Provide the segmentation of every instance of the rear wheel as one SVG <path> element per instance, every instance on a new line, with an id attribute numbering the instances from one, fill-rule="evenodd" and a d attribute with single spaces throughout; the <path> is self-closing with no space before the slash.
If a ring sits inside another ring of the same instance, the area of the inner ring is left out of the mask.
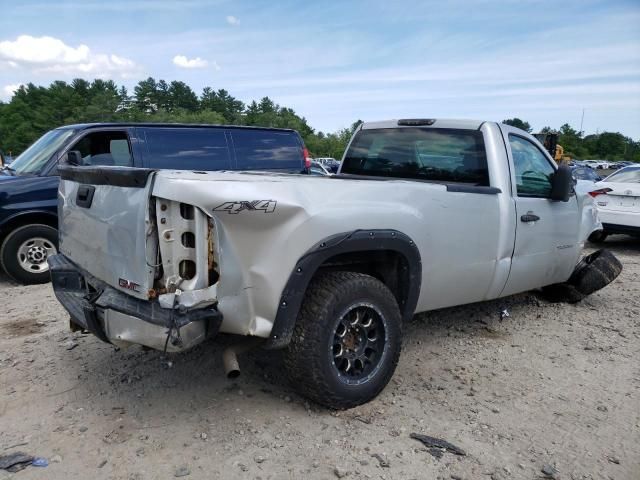
<path id="1" fill-rule="evenodd" d="M 0 258 L 2 266 L 8 275 L 18 282 L 25 284 L 34 284 L 45 283 L 50 280 L 49 269 L 47 261 L 48 257 L 57 253 L 57 230 L 47 225 L 37 224 L 20 227 L 10 233 L 3 242 L 0 252 Z"/>
<path id="2" fill-rule="evenodd" d="M 368 275 L 350 272 L 330 272 L 318 276 L 309 286 L 298 317 L 291 342 L 285 354 L 285 363 L 290 379 L 299 393 L 327 407 L 338 409 L 350 408 L 367 402 L 377 396 L 389 381 L 395 370 L 401 350 L 401 315 L 395 298 L 389 289 L 380 281 Z"/>

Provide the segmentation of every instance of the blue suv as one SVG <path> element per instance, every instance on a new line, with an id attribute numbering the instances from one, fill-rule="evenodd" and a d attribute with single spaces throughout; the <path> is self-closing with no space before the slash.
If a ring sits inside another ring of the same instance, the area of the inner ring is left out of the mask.
<path id="1" fill-rule="evenodd" d="M 0 262 L 5 272 L 16 281 L 26 284 L 43 283 L 49 281 L 47 258 L 57 252 L 57 194 L 59 179 L 57 171 L 58 162 L 67 162 L 79 165 L 125 166 L 158 169 L 207 170 L 261 170 L 294 173 L 308 173 L 311 161 L 300 134 L 293 130 L 253 127 L 165 124 L 82 124 L 62 127 L 46 133 L 11 163 L 0 170 Z"/>

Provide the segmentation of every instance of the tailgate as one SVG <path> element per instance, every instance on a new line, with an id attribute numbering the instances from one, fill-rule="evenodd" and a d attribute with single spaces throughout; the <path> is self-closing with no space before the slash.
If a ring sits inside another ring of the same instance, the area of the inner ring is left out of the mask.
<path id="1" fill-rule="evenodd" d="M 59 211 L 60 251 L 74 263 L 98 279 L 117 289 L 139 298 L 146 299 L 148 290 L 152 288 L 157 245 L 149 213 L 149 197 L 153 179 L 152 170 L 120 167 L 77 167 L 65 166 L 59 168 L 61 179 L 59 191 Z"/>

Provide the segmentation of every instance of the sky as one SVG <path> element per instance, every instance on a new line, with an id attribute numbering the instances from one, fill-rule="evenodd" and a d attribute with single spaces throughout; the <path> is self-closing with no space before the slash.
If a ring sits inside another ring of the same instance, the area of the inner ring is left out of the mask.
<path id="1" fill-rule="evenodd" d="M 55 80 L 110 78 L 129 89 L 146 77 L 185 81 L 199 94 L 203 87 L 223 88 L 245 102 L 266 96 L 305 117 L 314 129 L 331 133 L 359 119 L 367 121 L 394 118 L 468 118 L 499 121 L 517 116 L 529 122 L 534 129 L 568 123 L 579 130 L 584 109 L 584 133 L 616 131 L 640 140 L 640 0 L 585 0 L 543 1 L 539 0 L 335 1 L 307 2 L 299 1 L 181 0 L 0 0 L 0 99 L 7 102 L 17 86 L 30 82 L 44 86 Z"/>

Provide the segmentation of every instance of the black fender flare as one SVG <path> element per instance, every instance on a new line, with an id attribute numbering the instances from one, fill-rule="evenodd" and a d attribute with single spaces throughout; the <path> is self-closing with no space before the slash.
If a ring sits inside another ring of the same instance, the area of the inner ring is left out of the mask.
<path id="1" fill-rule="evenodd" d="M 265 342 L 264 347 L 271 349 L 283 348 L 290 342 L 298 314 L 304 295 L 311 280 L 322 264 L 330 258 L 340 254 L 370 251 L 395 251 L 405 258 L 409 269 L 406 299 L 399 305 L 403 320 L 409 320 L 414 314 L 420 292 L 422 273 L 421 259 L 419 250 L 414 241 L 408 236 L 396 230 L 373 230 L 358 230 L 332 235 L 320 241 L 307 251 L 298 261 L 286 284 L 281 296 L 275 320 L 269 339 Z"/>

